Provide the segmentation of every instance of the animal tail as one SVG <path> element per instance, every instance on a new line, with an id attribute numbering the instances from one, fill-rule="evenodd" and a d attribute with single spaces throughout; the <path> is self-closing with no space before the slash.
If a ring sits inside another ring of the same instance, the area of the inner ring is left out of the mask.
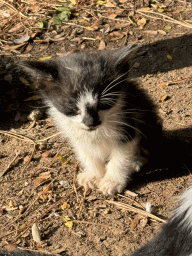
<path id="1" fill-rule="evenodd" d="M 175 211 L 172 217 L 157 236 L 139 249 L 134 252 L 131 256 L 192 256 L 192 186 L 181 196 L 181 202 Z"/>

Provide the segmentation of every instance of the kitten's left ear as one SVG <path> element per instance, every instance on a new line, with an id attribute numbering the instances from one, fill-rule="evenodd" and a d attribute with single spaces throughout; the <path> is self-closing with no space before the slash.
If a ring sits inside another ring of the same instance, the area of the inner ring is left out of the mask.
<path id="1" fill-rule="evenodd" d="M 130 59 L 133 57 L 141 46 L 140 44 L 129 44 L 128 46 L 121 49 L 115 50 L 114 53 L 115 60 L 116 58 L 115 65 L 119 68 L 120 68 L 124 69 L 125 65 L 127 68 Z"/>

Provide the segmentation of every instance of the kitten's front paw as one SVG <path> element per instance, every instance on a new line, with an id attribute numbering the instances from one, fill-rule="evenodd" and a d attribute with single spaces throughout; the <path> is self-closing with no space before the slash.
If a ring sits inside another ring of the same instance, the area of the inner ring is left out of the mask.
<path id="1" fill-rule="evenodd" d="M 90 188 L 93 189 L 95 188 L 95 178 L 92 173 L 86 172 L 81 172 L 83 173 L 79 173 L 77 176 L 77 180 L 79 185 L 84 187 L 86 191 L 87 190 Z"/>
<path id="2" fill-rule="evenodd" d="M 108 178 L 104 178 L 100 181 L 99 186 L 99 190 L 105 195 L 113 195 L 117 193 L 121 193 L 124 189 L 126 185 L 126 182 L 121 183 L 112 179 Z"/>

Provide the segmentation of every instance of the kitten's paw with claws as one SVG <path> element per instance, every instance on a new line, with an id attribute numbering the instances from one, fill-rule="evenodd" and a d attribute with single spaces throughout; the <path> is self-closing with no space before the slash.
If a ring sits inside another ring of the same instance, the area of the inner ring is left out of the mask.
<path id="1" fill-rule="evenodd" d="M 77 180 L 79 185 L 84 187 L 86 191 L 87 190 L 90 188 L 93 189 L 95 188 L 95 178 L 92 173 L 86 172 L 81 172 L 83 173 L 79 173 L 77 176 Z"/>
<path id="2" fill-rule="evenodd" d="M 112 179 L 108 178 L 105 178 L 101 180 L 99 184 L 99 190 L 105 195 L 113 195 L 117 193 L 121 193 L 124 189 L 126 185 L 126 183 L 125 182 L 121 183 Z"/>

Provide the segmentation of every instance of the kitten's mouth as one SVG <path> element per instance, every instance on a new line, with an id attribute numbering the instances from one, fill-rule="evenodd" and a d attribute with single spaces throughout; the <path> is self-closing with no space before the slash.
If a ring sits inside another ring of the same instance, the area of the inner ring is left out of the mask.
<path id="1" fill-rule="evenodd" d="M 88 131 L 95 131 L 98 127 L 99 126 L 95 127 L 88 128 Z"/>

